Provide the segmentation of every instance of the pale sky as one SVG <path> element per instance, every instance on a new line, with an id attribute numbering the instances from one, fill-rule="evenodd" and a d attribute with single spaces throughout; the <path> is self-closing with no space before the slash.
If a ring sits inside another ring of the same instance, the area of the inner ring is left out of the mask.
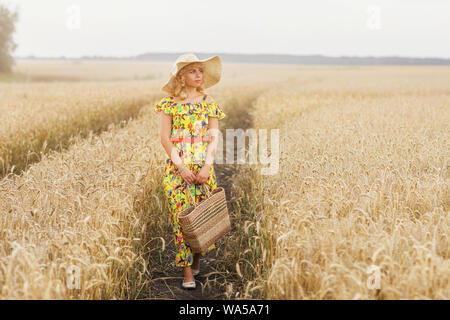
<path id="1" fill-rule="evenodd" d="M 20 57 L 29 55 L 53 57 L 59 56 L 78 57 L 85 55 L 130 56 L 149 52 L 198 53 L 212 53 L 319 54 L 331 56 L 388 56 L 433 57 L 450 58 L 450 0 L 290 0 L 191 0 L 69 0 L 0 0 L 0 3 L 19 10 L 19 20 L 14 38 L 18 46 L 13 56 Z"/>

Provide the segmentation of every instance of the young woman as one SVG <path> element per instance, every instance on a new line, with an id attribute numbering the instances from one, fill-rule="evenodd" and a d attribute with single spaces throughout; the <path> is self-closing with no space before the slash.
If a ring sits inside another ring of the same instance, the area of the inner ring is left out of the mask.
<path id="1" fill-rule="evenodd" d="M 160 113 L 160 133 L 161 143 L 167 153 L 165 161 L 163 182 L 177 251 L 175 258 L 176 266 L 183 268 L 184 279 L 181 286 L 186 289 L 195 289 L 196 286 L 194 276 L 199 273 L 199 266 L 200 254 L 192 252 L 189 244 L 184 241 L 178 218 L 178 214 L 191 205 L 187 192 L 191 193 L 193 200 L 197 203 L 205 199 L 206 195 L 201 185 L 206 187 L 211 191 L 217 187 L 216 178 L 213 162 L 217 145 L 218 129 L 218 120 L 225 118 L 225 113 L 215 102 L 211 96 L 205 94 L 204 89 L 212 86 L 220 80 L 222 70 L 221 59 L 217 56 L 200 61 L 193 53 L 179 56 L 175 62 L 169 79 L 162 89 L 169 94 L 158 102 L 154 108 L 155 112 Z M 216 247 L 213 243 L 207 252 Z"/>

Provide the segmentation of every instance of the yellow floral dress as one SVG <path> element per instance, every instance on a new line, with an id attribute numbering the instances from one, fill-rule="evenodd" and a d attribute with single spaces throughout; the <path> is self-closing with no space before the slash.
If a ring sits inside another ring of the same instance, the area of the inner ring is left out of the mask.
<path id="1" fill-rule="evenodd" d="M 226 116 L 222 109 L 214 102 L 207 102 L 204 95 L 202 102 L 194 103 L 178 103 L 174 102 L 174 96 L 165 97 L 158 102 L 154 108 L 155 113 L 164 112 L 172 117 L 171 139 L 180 157 L 188 168 L 196 175 L 204 165 L 206 157 L 206 152 L 208 144 L 208 138 L 207 134 L 208 126 L 208 118 L 215 117 L 222 119 Z M 166 199 L 168 206 L 169 218 L 174 234 L 174 238 L 176 249 L 175 264 L 179 267 L 184 267 L 192 265 L 193 261 L 193 254 L 188 243 L 184 242 L 180 224 L 178 218 L 179 213 L 190 206 L 187 191 L 191 192 L 192 198 L 198 203 L 207 197 L 200 184 L 193 184 L 189 187 L 182 177 L 178 169 L 166 153 L 164 169 L 164 177 L 163 181 Z M 211 165 L 209 176 L 207 180 L 206 185 L 210 191 L 214 190 L 217 186 L 214 165 Z M 208 249 L 208 252 L 216 247 L 213 243 Z M 194 138 L 194 141 L 183 140 L 183 137 L 188 138 Z"/>

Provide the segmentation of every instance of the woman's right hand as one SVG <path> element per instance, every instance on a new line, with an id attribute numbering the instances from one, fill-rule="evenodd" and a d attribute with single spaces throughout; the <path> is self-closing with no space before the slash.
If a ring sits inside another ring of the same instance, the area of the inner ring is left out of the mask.
<path id="1" fill-rule="evenodd" d="M 184 180 L 189 185 L 190 185 L 196 182 L 196 177 L 188 167 L 186 165 L 181 172 L 181 175 Z"/>

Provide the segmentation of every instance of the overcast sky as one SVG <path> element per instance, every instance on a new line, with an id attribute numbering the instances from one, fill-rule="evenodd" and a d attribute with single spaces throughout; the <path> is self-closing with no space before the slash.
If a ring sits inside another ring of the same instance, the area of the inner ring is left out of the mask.
<path id="1" fill-rule="evenodd" d="M 390 55 L 420 57 L 439 57 L 450 58 L 450 0 L 290 0 L 219 0 L 72 0 L 0 0 L 0 3 L 19 10 L 19 19 L 14 39 L 18 45 L 14 55 L 20 57 L 29 55 L 78 57 L 85 55 L 127 56 L 151 52 L 189 52 L 313 54 L 329 55 L 382 56 Z"/>

